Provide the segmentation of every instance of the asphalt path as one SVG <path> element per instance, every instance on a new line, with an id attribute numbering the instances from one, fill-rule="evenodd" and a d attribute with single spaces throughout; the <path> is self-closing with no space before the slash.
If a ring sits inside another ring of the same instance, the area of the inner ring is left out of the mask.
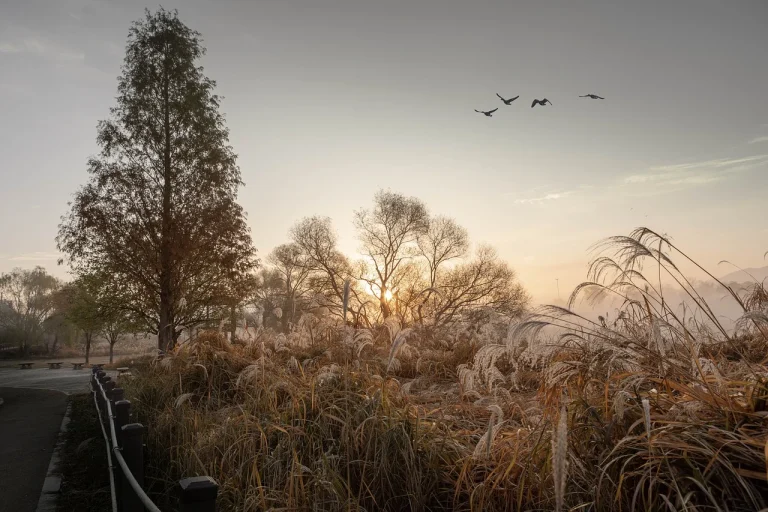
<path id="1" fill-rule="evenodd" d="M 39 389 L 0 387 L 0 395 L 4 402 L 0 409 L 0 512 L 32 512 L 36 510 L 48 467 L 66 408 L 67 396 L 64 392 Z"/>

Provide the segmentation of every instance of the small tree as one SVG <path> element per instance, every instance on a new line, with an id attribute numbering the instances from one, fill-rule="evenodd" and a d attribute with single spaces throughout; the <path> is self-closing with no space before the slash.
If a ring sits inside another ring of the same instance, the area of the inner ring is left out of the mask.
<path id="1" fill-rule="evenodd" d="M 122 340 L 124 336 L 134 330 L 135 326 L 130 317 L 123 311 L 117 309 L 106 312 L 103 318 L 102 333 L 109 345 L 109 363 L 111 364 L 113 361 L 114 348 L 117 343 Z"/>
<path id="2" fill-rule="evenodd" d="M 64 287 L 63 294 L 69 305 L 66 312 L 68 320 L 83 333 L 84 341 L 85 363 L 89 363 L 90 352 L 93 340 L 104 328 L 104 310 L 100 300 L 101 281 L 98 277 L 90 275 L 80 277 Z"/>
<path id="3" fill-rule="evenodd" d="M 268 262 L 273 265 L 279 274 L 283 284 L 284 292 L 284 297 L 281 320 L 283 331 L 287 331 L 288 324 L 295 322 L 296 306 L 296 301 L 304 295 L 307 290 L 307 282 L 312 270 L 307 255 L 297 243 L 290 243 L 281 245 L 274 249 L 267 258 Z"/>

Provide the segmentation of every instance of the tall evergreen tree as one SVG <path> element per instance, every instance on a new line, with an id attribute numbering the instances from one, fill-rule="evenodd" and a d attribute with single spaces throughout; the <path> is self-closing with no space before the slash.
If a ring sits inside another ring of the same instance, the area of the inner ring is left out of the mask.
<path id="1" fill-rule="evenodd" d="M 97 141 L 102 151 L 88 162 L 89 181 L 76 194 L 68 214 L 63 217 L 56 242 L 77 275 L 107 275 L 123 296 L 125 307 L 145 320 L 149 330 L 158 334 L 158 348 L 167 349 L 174 344 L 184 326 L 191 326 L 205 319 L 207 309 L 231 304 L 244 289 L 242 284 L 258 263 L 241 206 L 236 201 L 241 178 L 219 106 L 219 97 L 213 93 L 215 82 L 205 76 L 198 62 L 205 52 L 199 33 L 190 29 L 178 19 L 177 11 L 159 10 L 134 23 L 129 33 L 126 54 L 118 86 L 117 102 L 108 120 L 99 123 Z"/>

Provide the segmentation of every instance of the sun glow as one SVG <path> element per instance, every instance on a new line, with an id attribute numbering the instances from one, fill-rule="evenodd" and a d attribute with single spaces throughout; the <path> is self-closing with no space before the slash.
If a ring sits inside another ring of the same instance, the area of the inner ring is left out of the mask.
<path id="1" fill-rule="evenodd" d="M 380 296 L 380 289 L 377 285 L 370 282 L 365 281 L 361 280 L 359 282 L 362 288 L 369 294 L 378 299 Z M 394 300 L 394 292 L 388 289 L 384 293 L 384 300 L 388 302 Z"/>

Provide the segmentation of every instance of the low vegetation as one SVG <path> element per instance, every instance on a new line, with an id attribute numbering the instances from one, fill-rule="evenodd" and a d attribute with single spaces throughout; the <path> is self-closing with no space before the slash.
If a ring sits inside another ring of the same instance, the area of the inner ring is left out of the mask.
<path id="1" fill-rule="evenodd" d="M 766 459 L 768 376 L 766 365 L 766 291 L 758 282 L 746 297 L 723 285 L 723 291 L 744 310 L 734 332 L 725 329 L 676 264 L 696 264 L 667 239 L 645 228 L 605 241 L 586 282 L 575 290 L 571 300 L 608 294 L 621 299 L 616 318 L 593 321 L 566 308 L 544 307 L 521 319 L 490 312 L 481 323 L 455 323 L 450 330 L 426 336 L 417 324 L 403 326 L 395 315 L 370 328 L 354 328 L 333 317 L 305 314 L 287 334 L 260 327 L 249 339 L 232 344 L 218 331 L 204 331 L 161 360 L 136 365 L 133 379 L 124 384 L 142 422 L 148 425 L 153 476 L 169 484 L 182 476 L 207 473 L 221 484 L 221 510 L 307 509 L 354 510 L 758 510 L 767 506 Z M 665 302 L 663 283 L 673 283 L 690 296 L 687 308 Z"/>
<path id="2" fill-rule="evenodd" d="M 106 451 L 91 393 L 83 395 L 73 395 L 70 400 L 71 408 L 70 421 L 62 454 L 62 464 L 61 468 L 62 478 L 61 490 L 57 500 L 57 511 L 68 512 L 83 510 L 110 510 L 111 504 Z"/>

